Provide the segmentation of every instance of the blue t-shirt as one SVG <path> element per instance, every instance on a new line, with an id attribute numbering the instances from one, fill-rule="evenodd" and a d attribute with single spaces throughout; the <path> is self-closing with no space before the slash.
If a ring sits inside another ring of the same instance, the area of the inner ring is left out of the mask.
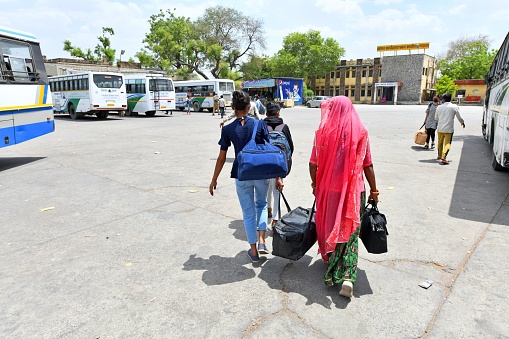
<path id="1" fill-rule="evenodd" d="M 238 168 L 237 155 L 251 139 L 255 123 L 254 119 L 246 116 L 242 118 L 238 118 L 231 123 L 223 127 L 221 133 L 221 138 L 218 143 L 221 150 L 227 151 L 229 147 L 233 144 L 235 153 L 235 160 L 234 160 L 231 172 L 231 178 L 237 178 L 238 172 Z M 266 123 L 259 119 L 258 128 L 255 138 L 255 142 L 258 144 L 263 144 L 265 139 L 268 143 L 268 131 Z M 246 119 L 243 127 L 241 123 L 242 119 Z"/>

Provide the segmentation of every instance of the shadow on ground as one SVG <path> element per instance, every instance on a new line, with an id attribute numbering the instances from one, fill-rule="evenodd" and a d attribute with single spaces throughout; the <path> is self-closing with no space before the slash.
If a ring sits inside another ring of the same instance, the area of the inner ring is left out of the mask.
<path id="1" fill-rule="evenodd" d="M 11 158 L 0 158 L 0 172 L 8 170 L 16 167 L 21 166 L 43 159 L 45 159 L 45 157 L 13 157 Z"/>
<path id="2" fill-rule="evenodd" d="M 459 163 L 449 210 L 449 215 L 456 218 L 486 223 L 491 223 L 494 217 L 507 198 L 509 191 L 509 172 L 498 172 L 493 170 L 491 165 L 492 157 L 492 145 L 485 141 L 481 136 L 466 135 L 453 138 L 451 152 L 461 152 L 461 157 Z M 463 146 L 461 150 L 455 147 L 455 141 L 463 140 Z M 503 220 L 502 225 L 509 226 L 509 220 Z M 471 187 L 476 187 L 475 192 Z"/>

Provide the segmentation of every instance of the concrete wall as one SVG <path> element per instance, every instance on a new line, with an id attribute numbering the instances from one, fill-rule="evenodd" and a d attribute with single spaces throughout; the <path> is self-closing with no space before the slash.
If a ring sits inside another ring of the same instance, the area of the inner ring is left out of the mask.
<path id="1" fill-rule="evenodd" d="M 382 57 L 382 64 L 383 64 L 381 77 L 383 82 L 402 82 L 402 86 L 398 88 L 398 103 L 417 104 L 421 104 L 422 84 L 424 59 L 426 55 L 422 54 L 416 54 L 414 55 L 386 56 Z"/>

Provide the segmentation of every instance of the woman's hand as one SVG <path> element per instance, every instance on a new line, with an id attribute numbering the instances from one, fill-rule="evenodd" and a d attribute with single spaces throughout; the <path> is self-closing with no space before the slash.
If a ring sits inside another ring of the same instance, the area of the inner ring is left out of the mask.
<path id="1" fill-rule="evenodd" d="M 374 204 L 378 204 L 379 200 L 378 198 L 379 194 L 379 191 L 370 191 L 370 196 L 369 194 L 368 202 L 372 200 L 376 203 Z"/>
<path id="2" fill-rule="evenodd" d="M 277 178 L 276 179 L 276 189 L 280 191 L 282 191 L 284 186 L 282 179 L 279 177 Z"/>
<path id="3" fill-rule="evenodd" d="M 217 180 L 215 180 L 213 179 L 210 184 L 209 187 L 209 191 L 212 196 L 214 195 L 214 190 L 216 189 L 217 185 Z"/>

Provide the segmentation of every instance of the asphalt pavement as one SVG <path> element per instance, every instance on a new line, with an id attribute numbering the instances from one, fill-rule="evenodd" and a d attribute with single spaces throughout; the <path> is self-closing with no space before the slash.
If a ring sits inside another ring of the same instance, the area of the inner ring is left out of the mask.
<path id="1" fill-rule="evenodd" d="M 426 106 L 393 106 L 355 105 L 369 132 L 380 199 L 379 209 L 388 218 L 389 252 L 381 255 L 368 254 L 361 243 L 358 277 L 352 300 L 339 296 L 337 287 L 328 288 L 323 282 L 324 266 L 315 247 L 296 263 L 266 254 L 260 264 L 252 264 L 245 252 L 248 248 L 233 179 L 228 178 L 234 154 L 231 148 L 214 197 L 207 191 L 219 150 L 220 118 L 203 113 L 127 117 L 110 116 L 106 121 L 89 117 L 74 122 L 66 115 L 56 117 L 56 132 L 12 147 L 0 149 L 0 338 L 422 338 L 509 338 L 509 297 L 505 281 L 509 275 L 509 172 L 495 172 L 491 167 L 491 150 L 481 133 L 482 107 L 460 107 L 467 128 L 463 129 L 457 124 L 447 166 L 438 164 L 436 150 L 426 150 L 413 143 L 413 136 L 424 120 Z M 291 175 L 285 179 L 285 192 L 291 206 L 310 207 L 313 201 L 307 165 L 321 110 L 295 107 L 282 110 L 282 116 L 291 129 L 295 148 Z M 426 290 L 417 285 L 429 278 L 435 283 Z"/>

